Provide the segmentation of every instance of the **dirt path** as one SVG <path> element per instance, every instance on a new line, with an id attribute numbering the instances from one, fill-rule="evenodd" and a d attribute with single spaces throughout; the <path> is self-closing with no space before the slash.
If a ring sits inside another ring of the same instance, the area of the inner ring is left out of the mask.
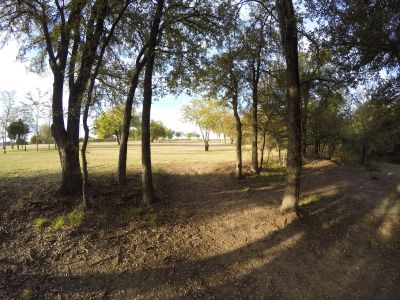
<path id="1" fill-rule="evenodd" d="M 400 182 L 400 173 L 398 168 L 369 172 L 361 168 L 346 168 L 327 162 L 319 162 L 308 166 L 304 172 L 302 189 L 304 218 L 284 227 L 277 211 L 282 196 L 283 176 L 279 170 L 260 177 L 249 177 L 239 183 L 221 166 L 214 166 L 215 173 L 211 174 L 199 167 L 188 170 L 173 170 L 157 176 L 158 194 L 162 200 L 150 211 L 139 214 L 126 199 L 139 198 L 134 188 L 125 193 L 115 193 L 115 186 L 104 184 L 96 188 L 96 200 L 99 204 L 78 228 L 57 230 L 32 228 L 33 220 L 43 214 L 50 216 L 70 211 L 73 204 L 54 204 L 54 193 L 48 193 L 39 202 L 34 196 L 23 207 L 11 199 L 22 197 L 12 191 L 13 183 L 9 183 L 3 194 L 2 208 L 11 211 L 6 221 L 3 216 L 0 231 L 0 298 L 19 298 L 24 291 L 32 291 L 33 297 L 55 299 L 185 299 L 265 299 L 272 298 L 301 299 L 342 298 L 396 299 L 400 293 L 400 198 L 394 191 Z"/>

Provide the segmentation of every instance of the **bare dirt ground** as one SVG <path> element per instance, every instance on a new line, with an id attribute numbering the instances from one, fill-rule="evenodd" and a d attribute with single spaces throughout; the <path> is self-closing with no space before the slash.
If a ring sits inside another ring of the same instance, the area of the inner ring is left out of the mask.
<path id="1" fill-rule="evenodd" d="M 84 220 L 78 227 L 50 228 L 36 228 L 33 224 L 38 217 L 54 218 L 68 213 L 76 207 L 78 199 L 73 198 L 65 199 L 58 196 L 54 182 L 37 178 L 3 179 L 0 188 L 1 221 L 0 226 L 0 299 L 184 299 L 325 299 L 398 299 L 400 292 L 400 196 L 396 189 L 400 183 L 400 167 L 392 165 L 379 166 L 379 170 L 341 166 L 324 161 L 307 165 L 302 176 L 303 218 L 285 227 L 278 210 L 283 191 L 284 177 L 281 170 L 272 170 L 261 176 L 250 176 L 239 182 L 232 175 L 227 166 L 219 165 L 169 169 L 156 175 L 157 194 L 160 200 L 151 210 L 140 211 L 136 208 L 141 195 L 135 185 L 121 192 L 110 178 L 97 178 L 90 191 L 95 206 L 85 214 Z M 133 175 L 130 182 L 138 182 L 138 177 Z"/>

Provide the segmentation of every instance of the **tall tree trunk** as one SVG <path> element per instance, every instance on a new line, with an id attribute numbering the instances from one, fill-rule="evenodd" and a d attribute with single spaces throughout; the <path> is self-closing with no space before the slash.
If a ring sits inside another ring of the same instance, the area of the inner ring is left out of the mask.
<path id="1" fill-rule="evenodd" d="M 257 142 L 258 136 L 258 109 L 257 111 L 258 103 L 258 93 L 257 86 L 253 86 L 252 108 L 252 155 L 251 168 L 253 172 L 258 173 L 259 173 L 258 160 L 258 140 Z M 257 85 L 259 83 L 253 83 L 253 85 Z"/>
<path id="2" fill-rule="evenodd" d="M 152 97 L 152 80 L 155 57 L 155 50 L 160 29 L 160 25 L 164 4 L 164 0 L 158 0 L 150 33 L 148 44 L 146 51 L 146 62 L 143 87 L 143 91 L 144 97 L 143 97 L 142 120 L 142 182 L 143 196 L 142 200 L 143 204 L 148 206 L 151 205 L 154 200 L 154 196 L 152 174 L 151 156 L 150 135 L 150 117 Z"/>
<path id="3" fill-rule="evenodd" d="M 146 60 L 141 58 L 145 49 L 142 49 L 136 60 L 136 65 L 132 76 L 128 93 L 124 109 L 123 123 L 122 125 L 121 138 L 119 150 L 118 171 L 118 184 L 122 186 L 127 184 L 126 173 L 127 151 L 129 133 L 129 129 L 131 124 L 132 112 L 133 103 L 135 92 L 137 87 L 140 74 L 146 61 Z"/>
<path id="4" fill-rule="evenodd" d="M 236 143 L 236 176 L 239 180 L 243 178 L 242 169 L 242 125 L 238 111 L 238 96 L 236 90 L 233 94 L 232 100 L 232 104 L 235 121 L 236 129 L 237 140 Z"/>
<path id="5" fill-rule="evenodd" d="M 288 143 L 287 162 L 286 166 L 287 170 L 287 175 L 286 186 L 280 210 L 285 213 L 288 212 L 297 212 L 299 200 L 300 190 L 301 156 L 301 120 L 300 107 L 301 103 L 300 96 L 299 70 L 298 63 L 297 23 L 292 1 L 290 0 L 276 0 L 282 45 L 284 49 L 287 69 L 287 94 L 288 116 Z"/>
<path id="6" fill-rule="evenodd" d="M 83 174 L 82 187 L 82 197 L 83 205 L 84 209 L 89 207 L 89 202 L 87 192 L 88 182 L 89 178 L 88 171 L 88 166 L 86 154 L 89 136 L 89 128 L 87 123 L 90 105 L 91 99 L 91 97 L 88 97 L 87 102 L 84 109 L 83 115 L 83 119 L 84 137 L 81 149 L 82 165 Z"/>

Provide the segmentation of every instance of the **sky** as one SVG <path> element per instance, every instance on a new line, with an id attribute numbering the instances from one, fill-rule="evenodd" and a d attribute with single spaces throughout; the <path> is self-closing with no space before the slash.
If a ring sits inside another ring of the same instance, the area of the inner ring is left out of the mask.
<path id="1" fill-rule="evenodd" d="M 50 69 L 46 74 L 42 75 L 30 72 L 27 68 L 27 64 L 17 60 L 18 49 L 18 45 L 16 41 L 9 41 L 0 51 L 0 91 L 11 90 L 16 90 L 16 101 L 17 105 L 22 103 L 27 98 L 26 93 L 31 92 L 33 96 L 37 95 L 37 88 L 44 92 L 48 92 L 49 97 L 51 96 L 52 80 L 52 75 Z M 198 128 L 193 124 L 187 123 L 182 121 L 181 110 L 182 105 L 188 102 L 193 98 L 187 95 L 182 95 L 178 96 L 172 95 L 168 95 L 158 100 L 153 102 L 151 110 L 151 117 L 153 120 L 162 121 L 168 128 L 186 133 L 194 131 L 199 132 Z M 42 123 L 47 122 L 43 118 Z M 83 134 L 83 130 L 81 130 L 81 135 Z"/>

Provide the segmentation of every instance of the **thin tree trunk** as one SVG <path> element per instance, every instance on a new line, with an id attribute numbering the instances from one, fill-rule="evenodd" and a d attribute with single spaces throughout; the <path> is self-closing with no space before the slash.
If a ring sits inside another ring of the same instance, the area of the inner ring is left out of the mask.
<path id="1" fill-rule="evenodd" d="M 139 54 L 136 60 L 136 64 L 134 72 L 133 72 L 127 97 L 124 110 L 123 122 L 122 126 L 120 146 L 119 149 L 118 172 L 118 184 L 122 186 L 127 184 L 126 173 L 127 151 L 129 132 L 130 125 L 131 123 L 133 102 L 136 88 L 137 88 L 140 73 L 146 61 L 145 59 L 141 59 L 144 49 L 142 49 L 141 54 Z"/>
<path id="2" fill-rule="evenodd" d="M 143 97 L 142 120 L 142 182 L 143 196 L 142 201 L 144 205 L 149 206 L 154 202 L 154 196 L 152 174 L 151 156 L 150 135 L 150 119 L 152 96 L 152 80 L 155 57 L 155 50 L 159 33 L 164 4 L 164 0 L 158 0 L 153 22 L 151 28 L 148 44 L 146 51 L 146 62 L 143 86 L 143 91 L 144 97 Z"/>
<path id="3" fill-rule="evenodd" d="M 236 145 L 236 177 L 239 179 L 243 179 L 242 168 L 242 125 L 239 114 L 238 113 L 238 96 L 236 90 L 233 94 L 232 100 L 232 104 L 235 121 L 237 138 Z"/>
<path id="4" fill-rule="evenodd" d="M 300 96 L 300 85 L 299 80 L 298 57 L 297 28 L 297 22 L 292 1 L 290 0 L 276 0 L 282 45 L 284 49 L 287 69 L 287 93 L 288 115 L 288 141 L 287 162 L 286 166 L 287 172 L 287 177 L 286 186 L 280 210 L 285 213 L 288 212 L 297 212 L 300 193 L 301 154 L 301 122 L 300 107 L 301 103 Z"/>
<path id="5" fill-rule="evenodd" d="M 84 137 L 81 149 L 82 165 L 83 174 L 82 187 L 82 196 L 83 206 L 85 209 L 89 207 L 89 203 L 87 194 L 88 180 L 88 166 L 86 154 L 89 136 L 89 128 L 87 123 L 89 111 L 90 104 L 89 101 L 91 102 L 91 98 L 88 97 L 87 102 L 85 105 L 83 116 Z"/>
<path id="6" fill-rule="evenodd" d="M 304 89 L 303 101 L 302 114 L 302 121 L 303 119 L 302 126 L 302 155 L 303 159 L 306 158 L 307 154 L 307 136 L 308 116 L 308 112 L 309 92 L 309 87 L 307 83 Z"/>
<path id="7" fill-rule="evenodd" d="M 257 111 L 258 103 L 258 95 L 257 87 L 253 85 L 253 89 L 252 110 L 252 157 L 251 168 L 253 172 L 258 173 L 259 173 L 258 160 L 258 140 L 257 142 L 258 136 L 258 109 Z"/>
<path id="8" fill-rule="evenodd" d="M 261 172 L 262 172 L 263 166 L 264 155 L 266 140 L 266 133 L 267 129 L 264 125 L 262 138 L 261 153 L 260 163 L 259 167 Z"/>

